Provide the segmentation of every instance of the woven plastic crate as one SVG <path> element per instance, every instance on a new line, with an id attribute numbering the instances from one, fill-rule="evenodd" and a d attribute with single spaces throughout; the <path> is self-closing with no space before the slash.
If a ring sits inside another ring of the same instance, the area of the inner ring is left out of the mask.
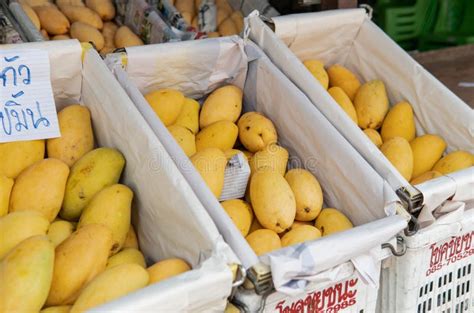
<path id="1" fill-rule="evenodd" d="M 382 312 L 392 312 L 403 313 L 407 312 L 426 313 L 455 313 L 474 312 L 474 210 L 465 211 L 462 221 L 456 223 L 435 225 L 421 231 L 415 236 L 406 238 L 407 252 L 403 257 L 391 259 L 385 263 L 382 275 Z"/>

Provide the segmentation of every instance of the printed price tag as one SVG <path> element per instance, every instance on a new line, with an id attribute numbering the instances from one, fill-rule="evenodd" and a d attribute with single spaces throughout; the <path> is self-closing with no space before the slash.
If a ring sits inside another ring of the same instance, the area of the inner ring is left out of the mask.
<path id="1" fill-rule="evenodd" d="M 56 109 L 50 79 L 50 66 L 47 52 L 40 50 L 2 50 L 0 54 L 0 142 L 7 142 L 54 138 L 60 136 Z"/>

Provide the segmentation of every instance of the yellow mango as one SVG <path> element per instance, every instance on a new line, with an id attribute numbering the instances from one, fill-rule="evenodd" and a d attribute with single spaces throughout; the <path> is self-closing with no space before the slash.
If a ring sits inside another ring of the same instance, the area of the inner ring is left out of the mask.
<path id="1" fill-rule="evenodd" d="M 119 298 L 144 287 L 148 284 L 149 276 L 146 270 L 142 267 L 136 264 L 122 264 L 108 269 L 99 275 L 86 286 L 72 307 L 70 313 L 75 313 L 84 312 L 92 308 Z"/>
<path id="2" fill-rule="evenodd" d="M 377 131 L 373 129 L 369 128 L 364 130 L 363 131 L 372 142 L 379 148 L 383 143 L 382 138 L 378 131 Z"/>
<path id="3" fill-rule="evenodd" d="M 105 188 L 95 195 L 82 213 L 77 228 L 79 229 L 87 225 L 94 224 L 100 224 L 106 226 L 112 231 L 113 243 L 111 251 L 111 255 L 117 253 L 122 247 L 130 227 L 131 217 L 131 205 L 133 197 L 133 192 L 126 185 L 116 184 Z"/>
<path id="4" fill-rule="evenodd" d="M 56 247 L 54 263 L 54 269 L 51 287 L 46 303 L 47 306 L 67 305 L 75 302 L 81 291 L 87 284 L 91 280 L 105 269 L 109 253 L 112 246 L 112 233 L 107 227 L 97 224 L 93 224 L 84 226 L 76 231 L 58 246 Z"/>
<path id="5" fill-rule="evenodd" d="M 207 34 L 207 38 L 214 38 L 219 37 L 221 36 L 219 32 L 210 32 L 208 33 Z"/>
<path id="6" fill-rule="evenodd" d="M 93 196 L 104 188 L 117 183 L 120 177 L 125 164 L 125 160 L 123 156 L 119 151 L 109 148 L 99 148 L 91 151 L 86 154 L 74 164 L 67 182 L 63 205 L 60 213 L 61 217 L 67 220 L 77 220 L 81 214 L 82 210 L 86 207 Z"/>
<path id="7" fill-rule="evenodd" d="M 253 155 L 249 162 L 251 173 L 253 174 L 259 171 L 266 170 L 272 171 L 278 173 L 283 176 L 286 172 L 289 155 L 288 151 L 284 148 L 275 144 L 270 144 L 263 149 L 257 152 Z"/>
<path id="8" fill-rule="evenodd" d="M 219 198 L 222 192 L 223 187 L 224 183 L 224 177 L 225 169 L 227 162 L 225 155 L 220 149 L 214 148 L 208 148 L 198 152 L 191 157 L 191 161 L 207 185 L 215 196 Z"/>
<path id="9" fill-rule="evenodd" d="M 329 79 L 329 86 L 334 87 L 339 87 L 344 90 L 344 91 L 353 102 L 357 92 L 361 84 L 357 77 L 349 70 L 343 66 L 338 64 L 336 64 L 330 67 L 329 67 L 327 71 Z"/>
<path id="10" fill-rule="evenodd" d="M 354 105 L 357 115 L 359 127 L 363 129 L 371 128 L 376 129 L 380 128 L 389 108 L 389 103 L 384 84 L 381 80 L 373 80 L 362 85 L 358 90 L 354 100 Z"/>
<path id="11" fill-rule="evenodd" d="M 109 53 L 112 52 L 116 49 L 115 42 L 115 36 L 117 29 L 118 31 L 118 26 L 113 22 L 105 22 L 103 26 L 102 33 L 102 34 L 104 38 L 104 48 L 100 51 L 103 55 L 105 51 Z"/>
<path id="12" fill-rule="evenodd" d="M 44 140 L 35 140 L 33 141 L 21 141 L 5 143 L 0 143 L 0 174 L 11 178 L 15 178 L 25 169 L 31 165 L 44 158 L 45 150 L 45 144 Z"/>
<path id="13" fill-rule="evenodd" d="M 301 225 L 294 228 L 286 233 L 281 239 L 281 243 L 283 247 L 285 247 L 308 241 L 314 240 L 321 237 L 321 233 L 318 228 L 310 225 Z"/>
<path id="14" fill-rule="evenodd" d="M 69 20 L 72 23 L 77 22 L 81 22 L 89 25 L 97 29 L 103 29 L 103 22 L 99 15 L 94 11 L 86 7 L 80 6 L 68 5 L 64 5 L 59 8 Z"/>
<path id="15" fill-rule="evenodd" d="M 223 21 L 229 17 L 230 13 L 228 10 L 224 10 L 219 8 L 217 8 L 216 17 L 216 25 L 220 25 Z"/>
<path id="16" fill-rule="evenodd" d="M 415 138 L 416 133 L 414 116 L 412 107 L 408 102 L 404 101 L 393 106 L 388 112 L 383 122 L 381 130 L 381 135 L 384 142 L 394 137 L 400 137 L 404 138 L 409 142 Z"/>
<path id="17" fill-rule="evenodd" d="M 233 157 L 239 153 L 243 153 L 240 150 L 236 149 L 228 149 L 224 151 L 224 153 L 228 162 L 229 161 L 233 158 L 231 157 Z"/>
<path id="18" fill-rule="evenodd" d="M 26 4 L 30 6 L 31 7 L 42 6 L 53 5 L 52 2 L 52 0 L 19 0 L 17 1 L 21 4 Z"/>
<path id="19" fill-rule="evenodd" d="M 241 312 L 240 309 L 239 309 L 234 305 L 230 302 L 228 302 L 225 309 L 224 313 L 239 313 Z"/>
<path id="20" fill-rule="evenodd" d="M 319 229 L 322 236 L 325 236 L 353 228 L 353 225 L 349 219 L 341 212 L 334 208 L 326 208 L 321 211 L 315 222 L 315 227 Z"/>
<path id="21" fill-rule="evenodd" d="M 427 181 L 438 177 L 442 176 L 444 175 L 436 171 L 428 171 L 412 179 L 410 182 L 412 185 L 416 185 L 421 184 Z"/>
<path id="22" fill-rule="evenodd" d="M 280 249 L 282 247 L 280 238 L 277 233 L 272 230 L 266 229 L 258 229 L 249 234 L 246 239 L 251 248 L 253 249 L 257 256 L 260 256 L 268 253 L 272 251 Z"/>
<path id="23" fill-rule="evenodd" d="M 413 154 L 413 177 L 417 177 L 426 172 L 432 169 L 438 160 L 442 157 L 443 153 L 446 148 L 446 142 L 440 137 L 435 135 L 428 134 L 420 136 L 412 140 L 410 144 Z"/>
<path id="24" fill-rule="evenodd" d="M 249 204 L 242 200 L 238 199 L 234 199 L 225 201 L 221 202 L 221 204 L 224 209 L 241 233 L 243 237 L 248 235 L 251 224 L 252 224 L 253 214 L 252 210 Z"/>
<path id="25" fill-rule="evenodd" d="M 49 239 L 53 244 L 55 247 L 57 246 L 70 236 L 74 231 L 75 227 L 71 222 L 60 220 L 59 220 L 52 222 L 48 230 L 47 235 Z"/>
<path id="26" fill-rule="evenodd" d="M 411 178 L 413 173 L 413 154 L 410 145 L 407 140 L 401 137 L 395 137 L 385 142 L 384 142 L 380 149 L 385 156 L 399 172 L 408 182 Z"/>
<path id="27" fill-rule="evenodd" d="M 301 226 L 306 225 L 308 225 L 313 226 L 314 222 L 312 221 L 301 221 L 295 220 L 293 224 L 292 224 L 288 230 L 289 231 Z"/>
<path id="28" fill-rule="evenodd" d="M 231 18 L 226 18 L 223 22 L 218 25 L 217 31 L 223 36 L 229 36 L 236 35 L 238 34 L 238 30 L 237 27 Z"/>
<path id="29" fill-rule="evenodd" d="M 107 264 L 106 268 L 111 268 L 111 267 L 123 264 L 136 264 L 142 266 L 143 268 L 147 268 L 146 267 L 145 259 L 143 255 L 139 250 L 133 248 L 129 248 L 121 251 L 109 258 Z"/>
<path id="30" fill-rule="evenodd" d="M 295 219 L 301 221 L 310 221 L 315 219 L 321 211 L 323 202 L 323 195 L 321 187 L 315 176 L 310 172 L 304 169 L 292 169 L 287 172 L 285 178 L 294 194 L 296 202 L 296 214 Z"/>
<path id="31" fill-rule="evenodd" d="M 198 152 L 204 149 L 209 148 L 217 148 L 223 151 L 230 149 L 234 146 L 238 136 L 239 128 L 232 122 L 223 120 L 214 123 L 202 129 L 196 136 L 196 149 Z"/>
<path id="32" fill-rule="evenodd" d="M 188 157 L 189 157 L 196 153 L 196 146 L 195 137 L 193 133 L 187 128 L 180 126 L 176 125 L 172 125 L 167 127 L 170 133 Z"/>
<path id="33" fill-rule="evenodd" d="M 66 183 L 69 173 L 69 167 L 62 161 L 55 159 L 44 159 L 32 165 L 22 172 L 17 178 L 11 192 L 10 203 L 10 212 L 30 210 L 39 212 L 45 216 L 49 221 L 53 221 L 56 217 L 61 207 L 63 200 Z"/>
<path id="34" fill-rule="evenodd" d="M 149 285 L 165 280 L 191 270 L 191 268 L 188 263 L 181 259 L 177 258 L 169 258 L 171 259 L 166 259 L 158 262 L 151 266 L 147 268 L 149 275 Z"/>
<path id="35" fill-rule="evenodd" d="M 28 313 L 33 312 L 38 312 L 44 305 L 48 292 L 51 283 L 54 263 L 54 247 L 45 236 L 34 236 L 23 241 L 12 250 L 0 263 L 0 312 Z"/>
<path id="36" fill-rule="evenodd" d="M 259 222 L 257 218 L 253 218 L 252 221 L 251 226 L 250 226 L 248 234 L 249 234 L 255 231 L 255 230 L 262 229 L 263 229 L 263 227 Z"/>
<path id="37" fill-rule="evenodd" d="M 278 138 L 277 136 L 277 132 L 271 120 L 270 120 L 261 114 L 256 112 L 247 112 L 241 116 L 238 122 L 239 134 L 239 139 L 246 149 L 254 153 L 262 149 L 268 145 L 272 143 L 276 143 Z"/>
<path id="38" fill-rule="evenodd" d="M 134 33 L 133 33 L 131 29 L 126 26 L 123 26 L 119 27 L 115 34 L 114 40 L 116 48 L 123 48 L 135 46 L 140 46 L 144 45 L 143 41 Z"/>
<path id="39" fill-rule="evenodd" d="M 19 212 L 10 213 L 0 218 L 0 260 L 3 259 L 6 254 L 18 244 L 27 238 L 38 235 L 45 235 L 49 226 L 49 222 L 44 216 L 37 212 L 31 211 L 23 211 Z"/>
<path id="40" fill-rule="evenodd" d="M 39 19 L 42 28 L 47 31 L 48 34 L 55 35 L 60 35 L 68 33 L 71 25 L 65 15 L 59 10 L 54 6 L 37 6 L 33 8 Z"/>
<path id="41" fill-rule="evenodd" d="M 161 90 L 154 91 L 145 95 L 145 98 L 152 108 L 153 110 L 163 123 L 165 126 L 169 126 L 175 123 L 181 111 L 185 101 L 185 97 L 180 91 L 171 89 L 163 89 Z"/>
<path id="42" fill-rule="evenodd" d="M 70 35 L 57 35 L 53 37 L 52 36 L 51 40 L 67 40 L 72 39 L 68 36 Z"/>
<path id="43" fill-rule="evenodd" d="M 93 10 L 99 15 L 102 20 L 107 21 L 112 20 L 115 16 L 116 13 L 114 4 L 112 0 L 86 0 L 85 2 L 87 7 Z"/>
<path id="44" fill-rule="evenodd" d="M 229 121 L 235 123 L 238 119 L 242 110 L 242 101 L 243 95 L 242 91 L 239 87 L 232 85 L 228 85 L 215 89 L 207 98 L 203 104 L 199 120 L 201 129 L 219 121 Z"/>
<path id="45" fill-rule="evenodd" d="M 324 68 L 324 63 L 318 60 L 307 60 L 303 62 L 304 65 L 308 70 L 314 77 L 322 86 L 323 88 L 327 90 L 328 88 L 329 83 L 329 79 L 328 74 Z"/>
<path id="46" fill-rule="evenodd" d="M 91 116 L 88 108 L 80 105 L 71 105 L 61 110 L 58 114 L 58 120 L 61 133 L 61 137 L 46 140 L 48 157 L 58 159 L 71 166 L 85 154 L 93 149 L 94 145 L 94 137 L 91 122 Z"/>
<path id="47" fill-rule="evenodd" d="M 85 23 L 81 22 L 74 22 L 71 26 L 70 34 L 71 38 L 77 39 L 81 42 L 92 42 L 97 50 L 101 50 L 105 44 L 104 38 L 101 32 L 96 28 Z"/>
<path id="48" fill-rule="evenodd" d="M 85 5 L 83 1 L 84 0 L 57 0 L 55 1 L 57 6 L 60 7 L 65 5 L 69 5 L 80 6 L 84 7 Z"/>
<path id="49" fill-rule="evenodd" d="M 0 176 L 0 217 L 1 217 L 7 214 L 9 209 L 9 203 L 11 192 L 14 182 L 14 180 L 5 176 L 1 175 Z"/>
<path id="50" fill-rule="evenodd" d="M 130 248 L 140 249 L 139 248 L 139 246 L 136 233 L 132 225 L 130 225 L 130 227 L 123 245 L 123 249 Z"/>
<path id="51" fill-rule="evenodd" d="M 200 105 L 195 99 L 185 98 L 182 108 L 174 124 L 175 125 L 184 127 L 190 130 L 193 134 L 197 134 L 199 130 L 199 115 Z"/>
<path id="52" fill-rule="evenodd" d="M 66 306 L 52 306 L 47 308 L 40 311 L 40 313 L 69 313 L 70 310 L 72 306 L 68 305 L 64 305 Z"/>
<path id="53" fill-rule="evenodd" d="M 354 106 L 351 100 L 347 95 L 342 88 L 338 87 L 331 87 L 328 91 L 329 93 L 332 97 L 346 113 L 357 125 L 358 123 L 357 114 L 355 110 Z"/>
<path id="54" fill-rule="evenodd" d="M 283 176 L 274 172 L 258 172 L 253 174 L 250 183 L 250 192 L 251 204 L 255 214 L 261 225 L 268 229 L 275 231 L 277 233 L 281 233 L 291 226 L 295 218 L 296 212 L 296 204 L 295 197 L 290 186 Z"/>
<path id="55" fill-rule="evenodd" d="M 471 153 L 464 151 L 458 150 L 460 151 L 455 151 L 448 154 L 439 160 L 434 166 L 431 170 L 437 171 L 443 174 L 447 174 L 455 172 L 463 169 L 468 168 L 474 165 L 474 157 Z"/>
<path id="56" fill-rule="evenodd" d="M 234 23 L 237 29 L 238 33 L 240 33 L 243 31 L 244 25 L 244 18 L 242 14 L 239 10 L 235 10 L 230 16 L 230 17 Z"/>
<path id="57" fill-rule="evenodd" d="M 23 10 L 31 21 L 37 30 L 41 30 L 41 26 L 40 21 L 38 16 L 33 9 L 33 8 L 26 3 L 22 3 L 21 6 Z"/>

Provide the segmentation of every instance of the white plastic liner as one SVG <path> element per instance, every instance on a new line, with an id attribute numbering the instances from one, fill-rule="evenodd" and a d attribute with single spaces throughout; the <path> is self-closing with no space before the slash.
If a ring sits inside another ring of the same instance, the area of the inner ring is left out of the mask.
<path id="1" fill-rule="evenodd" d="M 120 312 L 168 310 L 172 308 L 181 312 L 192 312 L 201 311 L 222 312 L 226 305 L 226 298 L 231 294 L 232 274 L 227 264 L 239 262 L 238 260 L 219 234 L 213 222 L 165 150 L 99 56 L 93 49 L 85 54 L 84 65 L 81 64 L 81 47 L 75 39 L 70 41 L 35 43 L 19 45 L 2 46 L 2 48 L 25 49 L 46 49 L 50 57 L 52 86 L 56 99 L 58 109 L 68 104 L 81 102 L 90 109 L 97 145 L 115 148 L 122 152 L 126 160 L 126 165 L 121 182 L 130 187 L 134 192 L 132 219 L 139 238 L 140 247 L 149 264 L 165 258 L 178 257 L 185 259 L 194 269 L 181 275 L 137 291 L 131 294 L 93 310 L 97 312 L 111 311 Z"/>
<path id="2" fill-rule="evenodd" d="M 357 225 L 365 225 L 334 236 L 292 247 L 270 254 L 273 260 L 260 259 L 272 266 L 273 278 L 277 290 L 289 293 L 301 292 L 309 280 L 316 274 L 352 259 L 362 275 L 366 276 L 366 283 L 378 281 L 378 259 L 374 257 L 368 262 L 354 261 L 358 257 L 387 241 L 406 226 L 406 221 L 401 216 L 394 216 L 398 199 L 393 191 L 384 181 L 312 105 L 309 101 L 269 60 L 253 43 L 246 44 L 237 37 L 224 38 L 146 46 L 146 49 L 138 47 L 128 48 L 126 62 L 122 62 L 122 55 L 109 55 L 106 62 L 111 66 L 119 81 L 172 157 L 214 220 L 225 239 L 236 253 L 246 268 L 256 265 L 259 260 L 203 181 L 188 159 L 149 106 L 142 94 L 162 88 L 177 88 L 187 96 L 199 99 L 221 85 L 231 83 L 244 88 L 244 110 L 257 110 L 268 116 L 276 125 L 280 142 L 300 164 L 315 174 L 323 187 L 326 204 L 341 209 Z M 312 259 L 293 272 L 283 270 L 291 262 L 297 262 L 304 252 Z M 302 284 L 291 284 L 298 279 Z"/>

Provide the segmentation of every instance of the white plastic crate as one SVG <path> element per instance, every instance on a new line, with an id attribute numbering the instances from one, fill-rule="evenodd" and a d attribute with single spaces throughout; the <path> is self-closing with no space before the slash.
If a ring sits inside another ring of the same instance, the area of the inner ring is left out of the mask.
<path id="1" fill-rule="evenodd" d="M 435 225 L 421 231 L 415 236 L 406 238 L 407 252 L 405 256 L 388 260 L 385 265 L 382 274 L 382 312 L 411 313 L 457 313 L 474 312 L 474 210 L 469 210 L 464 213 L 462 220 L 456 223 Z"/>

